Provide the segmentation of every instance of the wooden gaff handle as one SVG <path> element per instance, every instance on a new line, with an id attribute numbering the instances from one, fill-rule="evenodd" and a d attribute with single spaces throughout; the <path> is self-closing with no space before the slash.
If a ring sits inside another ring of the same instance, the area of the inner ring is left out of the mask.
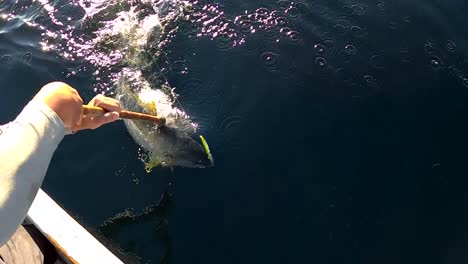
<path id="1" fill-rule="evenodd" d="M 165 125 L 166 121 L 165 117 L 160 117 L 141 113 L 128 111 L 123 109 L 120 113 L 120 118 L 127 119 L 144 120 L 148 121 L 152 121 L 156 123 L 158 127 L 163 126 Z M 83 105 L 83 114 L 85 115 L 100 116 L 108 112 L 104 109 L 100 107 L 93 106 Z"/>

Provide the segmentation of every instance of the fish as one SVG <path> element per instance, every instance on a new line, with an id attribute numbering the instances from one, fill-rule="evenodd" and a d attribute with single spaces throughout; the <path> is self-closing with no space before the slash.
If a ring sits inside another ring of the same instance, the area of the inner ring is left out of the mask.
<path id="1" fill-rule="evenodd" d="M 155 72 L 159 67 L 156 62 L 159 55 L 163 52 L 160 45 L 164 27 L 161 19 L 175 23 L 183 17 L 182 6 L 176 1 L 171 0 L 158 2 L 143 0 L 144 4 L 137 7 L 124 5 L 108 14 L 113 20 L 102 22 L 91 23 L 91 27 L 102 27 L 93 43 L 98 56 L 106 63 L 108 57 L 120 58 L 114 68 L 120 70 L 115 76 L 111 74 L 115 91 L 115 97 L 120 103 L 123 109 L 164 117 L 166 121 L 165 126 L 157 127 L 153 122 L 138 120 L 124 120 L 127 130 L 136 143 L 148 152 L 144 160 L 147 171 L 157 166 L 164 167 L 206 168 L 214 166 L 214 162 L 204 137 L 201 144 L 192 138 L 196 131 L 196 126 L 178 103 L 176 94 L 167 82 L 161 83 L 152 80 L 151 76 L 158 74 L 163 76 L 162 72 Z"/>
<path id="2" fill-rule="evenodd" d="M 194 131 L 187 126 L 188 118 L 184 113 L 170 105 L 172 102 L 169 96 L 163 92 L 163 89 L 158 89 L 144 88 L 134 92 L 125 81 L 120 81 L 118 85 L 116 98 L 124 109 L 153 115 L 157 114 L 166 118 L 166 125 L 159 127 L 153 122 L 140 120 L 124 120 L 127 130 L 136 143 L 141 147 L 149 152 L 148 156 L 149 160 L 145 163 L 148 171 L 157 166 L 165 167 L 206 168 L 214 166 L 214 162 L 205 139 L 203 137 L 201 145 L 191 137 Z M 162 111 L 157 112 L 160 105 Z"/>

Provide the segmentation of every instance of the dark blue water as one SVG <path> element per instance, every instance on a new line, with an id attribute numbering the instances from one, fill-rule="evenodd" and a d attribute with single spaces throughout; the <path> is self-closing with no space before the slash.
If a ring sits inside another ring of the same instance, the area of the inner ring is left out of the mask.
<path id="1" fill-rule="evenodd" d="M 43 188 L 86 227 L 128 262 L 157 263 L 463 263 L 468 260 L 468 152 L 468 78 L 467 27 L 464 22 L 468 7 L 461 1 L 327 1 L 281 2 L 263 0 L 254 2 L 232 1 L 220 4 L 226 18 L 232 19 L 241 14 L 276 10 L 285 16 L 287 30 L 260 30 L 248 34 L 244 45 L 228 48 L 220 38 L 190 37 L 181 30 L 167 48 L 168 82 L 177 89 L 183 108 L 200 123 L 200 131 L 209 141 L 217 165 L 211 169 L 157 168 L 147 175 L 138 156 L 138 147 L 128 134 L 122 121 L 94 131 L 84 131 L 66 138 L 56 152 L 49 169 Z M 78 65 L 39 50 L 40 30 L 23 26 L 14 29 L 6 28 L 11 24 L 2 21 L 0 29 L 0 121 L 4 123 L 12 119 L 43 84 L 58 79 L 69 83 L 78 89 L 85 101 L 93 97 L 93 79 L 87 74 L 67 75 Z M 198 6 L 215 3 L 206 0 Z M 12 5 L 0 8 L 11 11 Z M 286 13 L 284 7 L 295 7 Z"/>

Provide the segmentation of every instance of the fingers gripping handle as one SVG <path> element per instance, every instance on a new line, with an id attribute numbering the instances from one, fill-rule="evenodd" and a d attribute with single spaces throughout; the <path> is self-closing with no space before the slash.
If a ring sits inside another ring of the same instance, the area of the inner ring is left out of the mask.
<path id="1" fill-rule="evenodd" d="M 151 121 L 156 123 L 158 127 L 163 126 L 165 125 L 166 121 L 165 117 L 161 117 L 145 114 L 123 110 L 119 113 L 120 117 L 120 118 L 127 119 L 142 120 Z M 108 112 L 104 109 L 100 107 L 93 106 L 83 105 L 83 114 L 88 115 L 96 116 L 100 116 Z"/>

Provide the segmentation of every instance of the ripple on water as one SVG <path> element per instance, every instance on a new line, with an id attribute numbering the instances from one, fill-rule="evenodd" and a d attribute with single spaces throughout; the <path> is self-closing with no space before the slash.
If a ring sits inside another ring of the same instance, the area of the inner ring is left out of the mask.
<path id="1" fill-rule="evenodd" d="M 252 32 L 254 23 L 247 15 L 243 15 L 235 18 L 235 24 L 239 27 L 240 31 L 244 33 L 248 33 Z"/>
<path id="2" fill-rule="evenodd" d="M 289 24 L 288 19 L 285 17 L 283 16 L 279 16 L 275 18 L 276 25 L 280 27 L 283 27 Z"/>
<path id="3" fill-rule="evenodd" d="M 178 61 L 174 61 L 171 65 L 171 71 L 176 74 L 183 75 L 187 75 L 189 72 L 188 67 L 185 61 L 181 60 L 176 60 Z"/>
<path id="4" fill-rule="evenodd" d="M 341 25 L 345 27 L 348 30 L 352 25 L 350 21 L 344 17 L 340 17 L 340 18 L 336 20 L 336 23 Z"/>
<path id="5" fill-rule="evenodd" d="M 376 79 L 373 76 L 369 75 L 364 75 L 363 78 L 365 82 L 367 87 L 372 88 L 370 89 L 375 90 L 379 89 L 379 86 Z"/>
<path id="6" fill-rule="evenodd" d="M 436 48 L 435 48 L 433 43 L 429 42 L 427 42 L 424 46 L 424 50 L 427 55 L 431 55 L 436 53 Z"/>
<path id="7" fill-rule="evenodd" d="M 230 35 L 227 33 L 220 33 L 222 34 L 218 34 L 215 38 L 216 48 L 217 46 L 218 50 L 224 51 L 232 49 L 235 45 L 235 37 Z"/>
<path id="8" fill-rule="evenodd" d="M 468 78 L 464 77 L 462 79 L 461 77 L 461 82 L 465 89 L 468 89 Z"/>
<path id="9" fill-rule="evenodd" d="M 448 40 L 446 44 L 446 47 L 447 51 L 451 52 L 455 52 L 456 50 L 456 46 L 455 42 L 454 42 L 450 40 Z"/>
<path id="10" fill-rule="evenodd" d="M 260 51 L 264 50 L 265 43 L 263 39 L 262 38 L 262 34 L 251 34 L 248 39 L 244 39 L 246 40 L 240 45 L 240 50 L 246 55 L 250 55 L 254 54 L 256 55 L 260 53 Z"/>
<path id="11" fill-rule="evenodd" d="M 336 24 L 335 26 L 334 24 L 333 30 L 336 34 L 341 35 L 342 35 L 346 34 L 347 30 L 348 29 L 344 26 L 340 24 Z"/>
<path id="12" fill-rule="evenodd" d="M 279 42 L 280 38 L 280 33 L 278 29 L 279 28 L 273 27 L 266 29 L 263 33 L 265 39 L 272 42 Z"/>
<path id="13" fill-rule="evenodd" d="M 190 78 L 185 80 L 178 86 L 178 90 L 182 91 L 181 92 L 181 98 L 189 97 L 193 97 L 200 93 L 200 91 L 204 90 L 207 85 L 207 84 L 200 79 L 196 78 Z"/>
<path id="14" fill-rule="evenodd" d="M 4 67 L 9 65 L 10 63 L 11 65 L 12 60 L 12 56 L 10 55 L 3 55 L 2 57 L 1 55 L 0 61 L 0 65 Z"/>
<path id="15" fill-rule="evenodd" d="M 293 42 L 298 43 L 301 39 L 301 34 L 298 32 L 287 27 L 284 27 L 280 29 L 280 31 L 281 39 L 285 39 L 290 41 Z"/>
<path id="16" fill-rule="evenodd" d="M 355 55 L 356 54 L 358 50 L 357 49 L 354 45 L 350 44 L 349 44 L 345 46 L 345 51 L 352 55 Z"/>
<path id="17" fill-rule="evenodd" d="M 273 72 L 278 70 L 279 54 L 272 52 L 265 52 L 260 55 L 260 58 L 263 63 L 267 69 L 269 71 Z"/>
<path id="18" fill-rule="evenodd" d="M 240 134 L 242 128 L 242 124 L 244 120 L 245 119 L 241 116 L 229 116 L 225 118 L 224 119 L 220 125 L 220 131 L 221 137 L 224 141 L 223 145 L 227 145 L 229 149 L 239 149 L 241 145 L 241 141 Z"/>
<path id="19" fill-rule="evenodd" d="M 342 9 L 342 13 L 346 16 L 350 16 L 354 14 L 354 10 L 349 6 L 343 6 Z"/>
<path id="20" fill-rule="evenodd" d="M 29 52 L 25 53 L 25 54 L 21 56 L 20 61 L 20 62 L 24 64 L 29 65 L 31 64 L 33 58 L 32 53 Z"/>
<path id="21" fill-rule="evenodd" d="M 327 53 L 328 49 L 324 44 L 320 43 L 314 45 L 314 48 L 316 55 L 321 56 L 325 56 Z"/>
<path id="22" fill-rule="evenodd" d="M 269 13 L 268 9 L 263 7 L 256 9 L 255 14 L 256 14 L 256 18 L 259 19 L 264 19 L 268 17 Z"/>
<path id="23" fill-rule="evenodd" d="M 329 65 L 327 59 L 323 57 L 317 57 L 314 61 L 316 67 L 320 72 L 324 72 L 328 70 L 329 69 Z"/>
<path id="24" fill-rule="evenodd" d="M 337 55 L 337 59 L 339 62 L 343 62 L 348 63 L 352 60 L 352 54 L 345 50 L 340 50 Z"/>
<path id="25" fill-rule="evenodd" d="M 299 32 L 297 31 L 292 30 L 288 32 L 287 32 L 284 37 L 285 38 L 290 41 L 296 43 L 300 42 L 301 38 L 301 36 Z"/>
<path id="26" fill-rule="evenodd" d="M 444 64 L 441 58 L 435 55 L 434 55 L 429 58 L 429 63 L 432 69 L 437 71 L 443 68 L 444 68 Z"/>
<path id="27" fill-rule="evenodd" d="M 410 63 L 411 62 L 410 53 L 409 55 L 409 50 L 405 48 L 404 48 L 399 51 L 399 54 L 402 62 L 406 63 Z"/>
<path id="28" fill-rule="evenodd" d="M 293 6 L 290 7 L 285 10 L 285 14 L 289 17 L 293 19 L 294 19 L 298 18 L 301 14 L 300 10 L 297 8 Z"/>
<path id="29" fill-rule="evenodd" d="M 364 29 L 358 26 L 352 26 L 351 28 L 351 32 L 354 37 L 359 38 L 360 38 L 364 37 L 365 33 Z"/>
<path id="30" fill-rule="evenodd" d="M 215 117 L 218 113 L 220 108 L 220 100 L 222 92 L 221 90 L 214 87 L 212 83 L 207 83 L 199 79 L 195 78 L 191 78 L 182 82 L 180 86 L 181 93 L 180 94 L 180 98 L 184 105 L 185 106 L 190 108 L 190 112 L 196 113 L 197 120 L 203 119 L 207 119 Z"/>
<path id="31" fill-rule="evenodd" d="M 397 26 L 397 22 L 396 22 L 392 20 L 389 21 L 388 20 L 386 24 L 387 28 L 388 28 L 392 30 L 396 30 Z"/>
<path id="32" fill-rule="evenodd" d="M 358 5 L 356 4 L 357 5 L 352 5 L 351 8 L 353 11 L 353 13 L 360 16 L 363 15 L 367 12 L 367 5 L 366 5 L 363 3 L 362 3 Z"/>
<path id="33" fill-rule="evenodd" d="M 385 64 L 383 56 L 379 55 L 374 55 L 370 58 L 369 62 L 372 67 L 376 69 L 383 69 L 385 66 Z"/>

